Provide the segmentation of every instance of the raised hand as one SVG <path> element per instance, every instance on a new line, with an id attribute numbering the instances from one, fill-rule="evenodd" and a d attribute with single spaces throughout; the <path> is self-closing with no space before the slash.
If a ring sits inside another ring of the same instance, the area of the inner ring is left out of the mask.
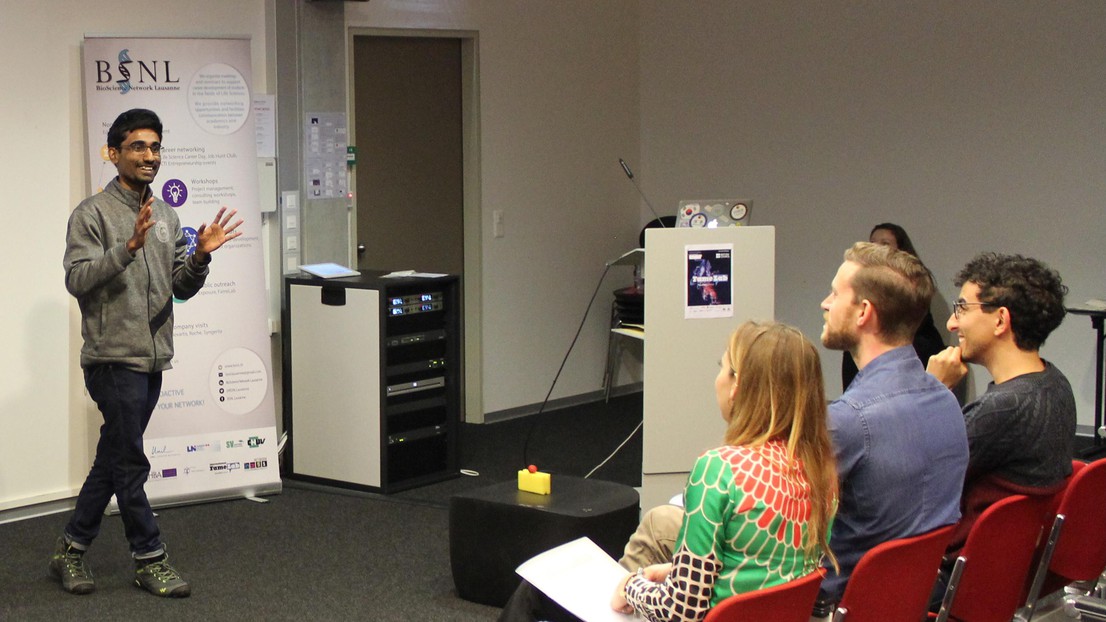
<path id="1" fill-rule="evenodd" d="M 935 377 L 952 390 L 968 374 L 968 369 L 961 359 L 961 349 L 957 346 L 951 346 L 929 358 L 926 371 Z"/>
<path id="2" fill-rule="evenodd" d="M 157 223 L 152 218 L 153 195 L 145 201 L 136 218 L 133 235 L 126 243 L 127 251 L 133 256 L 144 246 L 148 231 Z"/>
<path id="3" fill-rule="evenodd" d="M 237 209 L 231 209 L 228 213 L 226 207 L 221 207 L 210 225 L 203 223 L 197 231 L 197 241 L 195 255 L 199 261 L 205 262 L 209 259 L 208 255 L 218 249 L 225 243 L 242 234 L 237 228 L 244 222 L 242 218 L 228 225 L 237 213 Z"/>

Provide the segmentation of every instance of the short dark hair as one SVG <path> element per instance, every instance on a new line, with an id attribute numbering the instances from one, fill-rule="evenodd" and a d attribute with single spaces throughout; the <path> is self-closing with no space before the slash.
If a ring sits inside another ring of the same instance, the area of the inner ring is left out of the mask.
<path id="1" fill-rule="evenodd" d="M 111 148 L 119 149 L 123 141 L 130 132 L 140 129 L 149 129 L 155 132 L 161 141 L 163 126 L 157 114 L 147 109 L 135 108 L 121 113 L 115 120 L 109 129 L 107 136 L 107 145 Z"/>
<path id="2" fill-rule="evenodd" d="M 898 249 L 918 257 L 918 254 L 909 236 L 904 228 L 899 225 L 887 222 L 875 225 L 870 232 L 869 237 L 878 230 L 885 230 L 890 231 L 895 238 Z"/>
<path id="3" fill-rule="evenodd" d="M 974 257 L 957 275 L 954 284 L 958 287 L 971 282 L 980 288 L 979 301 L 1009 309 L 1015 345 L 1024 350 L 1038 350 L 1051 332 L 1060 325 L 1065 315 L 1064 299 L 1069 289 L 1063 284 L 1059 273 L 1040 261 L 1017 254 L 1009 255 L 987 252 Z"/>
<path id="4" fill-rule="evenodd" d="M 891 341 L 908 343 L 912 341 L 917 330 L 929 309 L 936 287 L 931 273 L 917 257 L 907 252 L 882 245 L 866 242 L 857 242 L 844 253 L 844 260 L 859 264 L 860 268 L 853 276 L 851 284 L 857 303 L 866 298 L 874 305 L 879 315 L 882 336 Z"/>

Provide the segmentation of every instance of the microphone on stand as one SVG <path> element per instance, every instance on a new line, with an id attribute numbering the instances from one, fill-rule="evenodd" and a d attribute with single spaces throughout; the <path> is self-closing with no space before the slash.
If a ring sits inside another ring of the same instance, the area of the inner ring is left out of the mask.
<path id="1" fill-rule="evenodd" d="M 631 182 L 663 229 L 665 226 L 663 220 L 659 215 L 649 200 L 640 188 L 636 181 L 633 172 L 623 158 L 619 158 L 619 163 L 627 177 Z"/>
<path id="2" fill-rule="evenodd" d="M 619 162 L 624 171 L 626 175 L 630 180 L 634 180 L 634 175 L 625 160 L 619 157 Z"/>

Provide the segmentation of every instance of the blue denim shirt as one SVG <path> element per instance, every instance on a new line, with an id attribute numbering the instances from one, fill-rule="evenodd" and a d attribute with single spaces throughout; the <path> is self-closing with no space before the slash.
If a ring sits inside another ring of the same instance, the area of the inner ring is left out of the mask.
<path id="1" fill-rule="evenodd" d="M 822 585 L 822 598 L 839 601 L 849 576 L 862 555 L 876 545 L 889 540 L 919 534 L 955 522 L 960 518 L 959 503 L 969 456 L 964 417 L 952 392 L 925 371 L 912 346 L 908 345 L 884 353 L 862 368 L 843 396 L 829 404 L 829 428 L 835 447 L 840 486 L 839 508 L 831 530 L 830 546 L 841 565 L 840 576 L 830 570 Z"/>

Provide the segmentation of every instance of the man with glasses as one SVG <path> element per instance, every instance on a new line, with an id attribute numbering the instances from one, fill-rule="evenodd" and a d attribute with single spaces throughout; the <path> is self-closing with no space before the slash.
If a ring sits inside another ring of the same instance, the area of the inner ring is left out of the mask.
<path id="1" fill-rule="evenodd" d="M 981 512 L 993 503 L 1012 494 L 1051 495 L 1060 489 L 1071 472 L 1076 422 L 1075 400 L 1068 379 L 1053 365 L 1040 357 L 1039 350 L 1051 332 L 1059 326 L 1065 315 L 1064 300 L 1067 290 L 1058 273 L 1038 260 L 1018 255 L 983 253 L 971 260 L 959 273 L 954 283 L 961 289 L 946 327 L 957 335 L 959 343 L 930 358 L 927 370 L 952 389 L 967 375 L 967 362 L 982 365 L 993 377 L 985 393 L 964 407 L 970 453 L 962 500 L 963 516 L 949 551 L 954 554 L 962 547 L 969 529 Z"/>
<path id="2" fill-rule="evenodd" d="M 912 345 L 915 332 L 928 311 L 935 288 L 930 272 L 914 255 L 885 246 L 860 241 L 846 251 L 843 262 L 832 281 L 830 293 L 821 305 L 825 322 L 820 340 L 826 348 L 850 352 L 860 371 L 844 393 L 829 405 L 829 426 L 835 448 L 839 478 L 839 508 L 832 527 L 830 544 L 841 566 L 840 574 L 828 570 L 814 614 L 819 616 L 832 612 L 832 604 L 840 599 L 852 570 L 866 551 L 888 540 L 916 535 L 958 521 L 960 493 L 969 453 L 960 407 L 952 393 L 926 372 Z"/>
<path id="3" fill-rule="evenodd" d="M 104 417 L 94 461 L 78 496 L 75 510 L 57 543 L 48 569 L 69 593 L 88 594 L 95 589 L 93 575 L 83 556 L 100 530 L 103 513 L 113 494 L 116 498 L 135 565 L 134 584 L 159 596 L 184 597 L 190 594 L 190 585 L 169 565 L 158 526 L 144 490 L 150 466 L 143 447 L 143 434 L 159 398 L 163 371 L 170 368 L 173 355 L 173 298 L 184 300 L 196 294 L 205 282 L 212 252 L 241 234 L 241 220 L 230 223 L 237 211 L 221 208 L 210 225 L 200 225 L 192 255 L 175 211 L 168 204 L 155 198 L 150 187 L 161 164 L 162 123 L 154 112 L 135 108 L 118 116 L 107 133 L 107 155 L 119 173 L 103 191 L 79 203 L 69 219 L 64 260 L 66 288 L 78 301 L 82 316 L 83 345 L 80 358 L 87 390 Z"/>

